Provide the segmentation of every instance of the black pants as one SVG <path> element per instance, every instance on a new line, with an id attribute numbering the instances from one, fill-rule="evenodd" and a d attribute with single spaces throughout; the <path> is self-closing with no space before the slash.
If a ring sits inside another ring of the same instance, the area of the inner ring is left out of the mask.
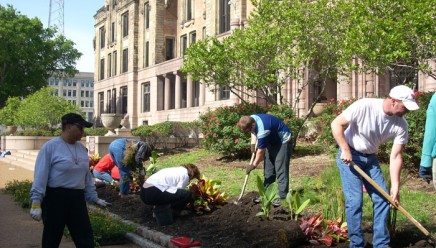
<path id="1" fill-rule="evenodd" d="M 163 192 L 159 189 L 155 187 L 143 188 L 142 186 L 141 191 L 141 199 L 145 204 L 152 205 L 163 205 L 170 204 L 172 209 L 180 210 L 184 209 L 191 199 L 192 195 L 190 191 L 183 189 L 177 189 L 176 193 L 173 194 L 168 192 Z"/>
<path id="2" fill-rule="evenodd" d="M 42 203 L 42 216 L 44 227 L 43 231 L 42 244 L 42 248 L 58 248 L 62 237 L 65 226 L 67 226 L 76 247 L 81 248 L 94 248 L 94 237 L 89 217 L 83 190 L 56 188 L 47 188 L 45 196 Z"/>

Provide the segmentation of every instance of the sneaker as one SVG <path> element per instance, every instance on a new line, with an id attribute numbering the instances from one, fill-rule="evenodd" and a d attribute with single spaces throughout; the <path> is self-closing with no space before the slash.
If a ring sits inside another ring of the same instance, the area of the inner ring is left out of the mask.
<path id="1" fill-rule="evenodd" d="M 278 207 L 282 205 L 281 204 L 284 199 L 280 198 L 275 199 L 272 203 L 272 204 L 274 207 Z"/>
<path id="2" fill-rule="evenodd" d="M 262 198 L 259 196 L 255 198 L 254 197 L 253 202 L 257 204 L 261 202 Z"/>

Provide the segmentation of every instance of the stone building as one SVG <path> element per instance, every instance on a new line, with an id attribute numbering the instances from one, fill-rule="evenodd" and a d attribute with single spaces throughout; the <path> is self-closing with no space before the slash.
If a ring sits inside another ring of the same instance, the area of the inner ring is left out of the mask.
<path id="1" fill-rule="evenodd" d="M 52 77 L 48 78 L 48 85 L 56 89 L 58 96 L 61 96 L 71 103 L 79 106 L 85 114 L 85 118 L 89 121 L 94 121 L 94 73 L 90 72 L 78 72 L 74 77 L 70 78 L 66 78 L 60 79 Z"/>
<path id="2" fill-rule="evenodd" d="M 254 9 L 249 0 L 106 0 L 104 6 L 95 13 L 95 66 L 94 107 L 96 117 L 103 113 L 112 113 L 127 114 L 132 128 L 143 125 L 153 124 L 165 121 L 193 121 L 203 112 L 220 106 L 237 104 L 241 101 L 225 87 L 220 88 L 213 92 L 200 82 L 194 81 L 187 75 L 180 72 L 184 52 L 189 45 L 206 36 L 224 37 L 231 34 L 233 28 L 243 28 L 249 13 Z M 396 84 L 395 79 L 389 75 L 382 76 L 354 73 L 348 78 L 339 78 L 338 82 L 329 82 L 324 93 L 324 99 L 336 99 L 357 98 L 369 96 L 383 96 Z M 300 115 L 306 114 L 318 89 L 312 86 L 305 89 L 300 98 L 298 109 Z M 282 94 L 286 102 L 292 102 L 296 99 L 299 81 L 290 79 L 282 89 Z M 418 82 L 418 90 L 436 90 L 436 83 L 433 79 L 413 74 L 410 79 Z"/>

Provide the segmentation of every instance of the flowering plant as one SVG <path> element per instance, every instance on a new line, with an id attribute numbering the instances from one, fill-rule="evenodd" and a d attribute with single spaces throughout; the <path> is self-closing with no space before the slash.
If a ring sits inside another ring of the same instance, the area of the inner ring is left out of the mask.
<path id="1" fill-rule="evenodd" d="M 97 153 L 95 154 L 93 154 L 89 156 L 89 170 L 92 172 L 95 165 L 99 162 L 101 158 L 99 154 Z"/>
<path id="2" fill-rule="evenodd" d="M 223 192 L 220 192 L 221 181 L 215 180 L 210 180 L 203 176 L 197 183 L 193 183 L 188 187 L 191 192 L 193 197 L 191 201 L 188 206 L 194 209 L 196 213 L 209 212 L 218 205 L 222 205 L 227 198 L 227 194 Z"/>

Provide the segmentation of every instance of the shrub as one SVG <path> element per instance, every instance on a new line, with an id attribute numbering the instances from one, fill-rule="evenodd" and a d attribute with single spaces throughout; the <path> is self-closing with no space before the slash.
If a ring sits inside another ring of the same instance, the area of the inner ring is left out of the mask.
<path id="1" fill-rule="evenodd" d="M 8 97 L 8 98 L 5 105 L 1 110 L 0 108 L 0 123 L 5 125 L 8 126 L 16 125 L 17 123 L 16 119 L 17 111 L 19 110 L 21 103 L 21 101 L 19 97 Z"/>
<path id="2" fill-rule="evenodd" d="M 29 208 L 30 206 L 30 197 L 29 193 L 32 186 L 32 182 L 29 180 L 20 181 L 16 180 L 11 181 L 6 183 L 4 191 L 9 194 L 11 194 L 16 202 L 23 208 Z"/>
<path id="3" fill-rule="evenodd" d="M 268 113 L 273 115 L 277 117 L 283 121 L 290 129 L 292 133 L 293 139 L 293 146 L 294 148 L 296 144 L 296 140 L 298 137 L 298 135 L 304 123 L 304 120 L 297 115 L 290 105 L 273 105 L 268 109 Z"/>

